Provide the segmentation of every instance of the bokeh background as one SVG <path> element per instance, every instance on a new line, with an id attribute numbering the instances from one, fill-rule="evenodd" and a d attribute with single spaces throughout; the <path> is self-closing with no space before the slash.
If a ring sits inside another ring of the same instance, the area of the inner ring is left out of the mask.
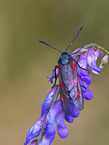
<path id="1" fill-rule="evenodd" d="M 51 85 L 45 76 L 50 76 L 54 67 L 57 63 L 60 53 L 38 42 L 38 40 L 44 40 L 53 46 L 63 50 L 67 47 L 69 43 L 74 37 L 79 28 L 84 24 L 84 28 L 78 37 L 68 51 L 70 54 L 75 49 L 84 45 L 94 42 L 102 46 L 108 50 L 109 46 L 109 1 L 107 0 L 59 0 L 0 0 L 0 145 L 23 145 L 28 130 L 37 120 L 40 116 L 40 107 L 48 92 L 50 91 Z M 93 79 L 90 89 L 94 92 L 94 98 L 90 101 L 85 101 L 85 108 L 77 119 L 71 124 L 66 123 L 69 130 L 69 136 L 65 139 L 61 139 L 57 134 L 51 145 L 61 145 L 59 144 L 68 145 L 96 145 L 109 144 L 109 97 L 108 93 L 109 79 L 108 75 L 109 73 L 109 64 L 107 64 L 98 77 L 92 73 Z"/>

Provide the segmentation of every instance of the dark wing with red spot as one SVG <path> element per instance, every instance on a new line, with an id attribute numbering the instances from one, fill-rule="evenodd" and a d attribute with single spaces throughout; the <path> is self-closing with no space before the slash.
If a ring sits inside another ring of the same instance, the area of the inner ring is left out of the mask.
<path id="1" fill-rule="evenodd" d="M 75 85 L 71 88 L 73 89 L 71 90 L 69 95 L 72 99 L 76 107 L 80 110 L 82 110 L 84 107 L 84 100 L 82 91 L 79 79 L 77 73 L 74 73 L 74 79 L 72 80 L 74 84 Z"/>
<path id="2" fill-rule="evenodd" d="M 76 107 L 80 110 L 82 110 L 84 107 L 84 103 L 83 94 L 82 92 L 80 83 L 77 72 L 77 63 L 73 60 L 75 59 L 71 59 L 69 63 L 66 65 L 58 64 L 59 73 L 59 77 L 60 91 L 60 96 L 62 101 L 65 102 L 66 102 L 67 98 L 72 100 Z"/>

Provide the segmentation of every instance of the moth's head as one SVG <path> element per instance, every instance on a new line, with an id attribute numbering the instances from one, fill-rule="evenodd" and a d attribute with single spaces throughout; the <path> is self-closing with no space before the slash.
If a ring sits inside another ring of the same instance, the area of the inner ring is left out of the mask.
<path id="1" fill-rule="evenodd" d="M 59 62 L 64 65 L 69 63 L 70 59 L 70 55 L 65 51 L 63 52 L 62 52 L 61 56 L 58 61 Z"/>
<path id="2" fill-rule="evenodd" d="M 69 55 L 68 52 L 64 51 L 65 52 L 62 52 L 61 56 L 64 55 Z"/>

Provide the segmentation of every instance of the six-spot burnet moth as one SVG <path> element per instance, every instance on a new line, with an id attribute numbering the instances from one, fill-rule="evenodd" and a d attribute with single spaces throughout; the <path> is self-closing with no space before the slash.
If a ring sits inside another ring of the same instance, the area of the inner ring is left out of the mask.
<path id="1" fill-rule="evenodd" d="M 42 43 L 43 43 L 48 46 L 62 53 L 61 56 L 58 61 L 58 66 L 55 67 L 55 82 L 53 86 L 56 84 L 57 75 L 56 74 L 56 68 L 58 68 L 59 81 L 60 89 L 60 98 L 62 102 L 63 108 L 65 110 L 67 110 L 67 104 L 66 106 L 68 99 L 71 99 L 76 107 L 80 110 L 82 110 L 84 107 L 84 101 L 81 87 L 77 71 L 77 66 L 79 66 L 81 68 L 77 62 L 73 57 L 73 53 L 72 55 L 68 54 L 68 52 L 67 51 L 70 46 L 79 34 L 83 27 L 83 25 L 78 31 L 76 35 L 69 45 L 68 46 L 66 50 L 64 51 L 62 51 L 48 44 L 47 42 L 43 41 L 38 41 Z M 83 67 L 82 69 L 84 69 Z M 75 55 L 75 52 L 74 53 Z"/>

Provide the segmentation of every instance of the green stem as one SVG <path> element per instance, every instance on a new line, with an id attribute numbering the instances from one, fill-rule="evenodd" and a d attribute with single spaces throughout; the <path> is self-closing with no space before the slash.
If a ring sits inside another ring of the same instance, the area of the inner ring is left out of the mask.
<path id="1" fill-rule="evenodd" d="M 103 51 L 109 55 L 109 51 L 108 51 L 99 45 L 94 43 L 90 43 L 92 44 L 84 45 L 83 49 L 84 48 L 90 48 L 94 46 L 97 48 L 98 48 Z"/>

